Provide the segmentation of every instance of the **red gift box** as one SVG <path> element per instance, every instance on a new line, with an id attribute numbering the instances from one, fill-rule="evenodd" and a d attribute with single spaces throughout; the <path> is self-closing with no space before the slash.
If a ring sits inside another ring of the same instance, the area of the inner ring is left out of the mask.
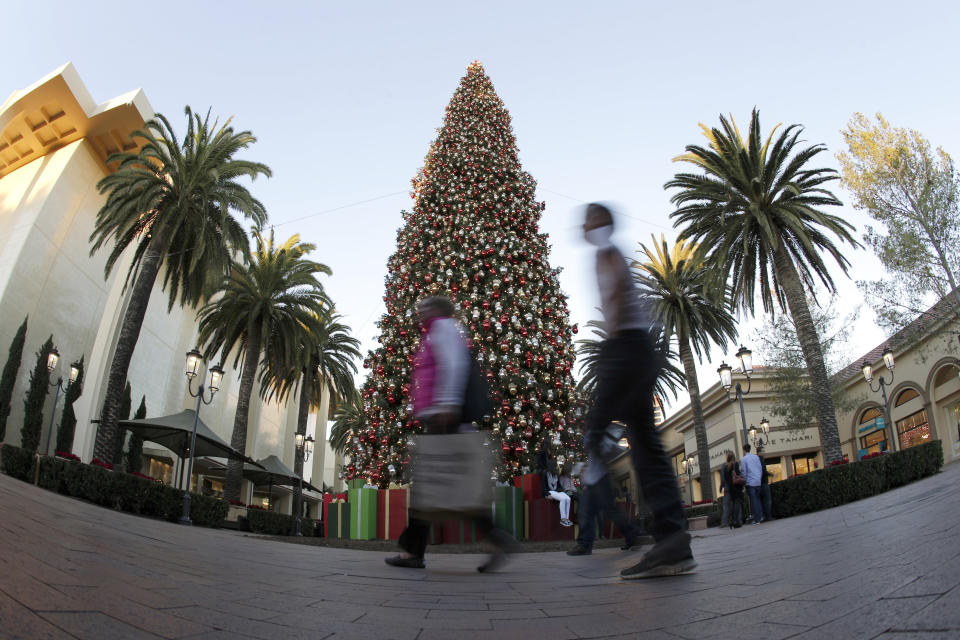
<path id="1" fill-rule="evenodd" d="M 574 540 L 574 526 L 566 527 L 560 524 L 560 516 L 558 502 L 554 500 L 541 498 L 524 502 L 524 508 L 526 535 L 528 540 L 537 541 Z"/>
<path id="2" fill-rule="evenodd" d="M 339 500 L 347 501 L 347 493 L 334 494 L 330 493 L 324 493 L 323 496 L 322 513 L 324 537 L 329 537 L 327 529 L 328 515 L 328 509 L 329 505 L 332 501 Z"/>
<path id="3" fill-rule="evenodd" d="M 405 489 L 384 489 L 378 491 L 377 500 L 377 539 L 390 540 L 397 540 L 408 524 L 408 510 L 409 492 Z"/>
<path id="4" fill-rule="evenodd" d="M 472 543 L 477 541 L 477 536 L 475 524 L 472 520 L 459 519 L 457 520 L 449 520 L 441 522 L 441 533 L 443 542 L 447 544 L 468 543 Z"/>
<path id="5" fill-rule="evenodd" d="M 531 501 L 543 498 L 543 489 L 540 473 L 519 475 L 513 478 L 514 486 L 523 490 L 523 500 L 527 501 Z"/>

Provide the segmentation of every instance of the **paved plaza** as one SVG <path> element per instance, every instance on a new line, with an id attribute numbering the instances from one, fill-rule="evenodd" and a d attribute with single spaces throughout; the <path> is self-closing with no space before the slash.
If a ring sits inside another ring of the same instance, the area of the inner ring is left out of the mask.
<path id="1" fill-rule="evenodd" d="M 601 550 L 589 557 L 569 557 L 562 553 L 519 553 L 501 574 L 485 575 L 473 571 L 481 555 L 429 554 L 426 572 L 386 567 L 381 553 L 289 544 L 222 530 L 187 527 L 118 513 L 60 496 L 0 475 L 0 638 L 246 639 L 394 638 L 404 640 L 439 638 L 637 638 L 652 639 L 699 638 L 777 639 L 866 638 L 935 640 L 960 637 L 960 465 L 953 465 L 936 477 L 841 508 L 730 531 L 713 529 L 694 539 L 694 550 L 700 565 L 696 574 L 651 581 L 620 581 L 618 569 L 639 560 L 642 551 Z"/>

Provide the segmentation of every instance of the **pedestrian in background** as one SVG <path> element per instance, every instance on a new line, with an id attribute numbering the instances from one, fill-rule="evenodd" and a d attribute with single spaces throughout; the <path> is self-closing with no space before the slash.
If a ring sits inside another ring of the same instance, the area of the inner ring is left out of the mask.
<path id="1" fill-rule="evenodd" d="M 632 579 L 674 575 L 692 570 L 695 566 L 677 481 L 654 424 L 653 394 L 661 359 L 651 339 L 652 314 L 635 286 L 624 256 L 612 243 L 613 215 L 606 206 L 594 203 L 586 206 L 583 230 L 587 241 L 597 247 L 596 270 L 606 338 L 600 349 L 595 403 L 588 417 L 585 444 L 588 454 L 599 460 L 602 441 L 608 425 L 615 420 L 625 423 L 631 456 L 644 500 L 653 512 L 651 531 L 656 543 L 637 564 L 621 571 L 621 578 Z"/>
<path id="2" fill-rule="evenodd" d="M 743 446 L 744 455 L 741 460 L 740 464 L 746 481 L 746 490 L 750 503 L 752 523 L 757 524 L 763 520 L 763 511 L 760 497 L 763 469 L 763 465 L 760 459 L 756 454 L 752 453 L 750 444 L 746 443 Z"/>
<path id="3" fill-rule="evenodd" d="M 722 486 L 724 494 L 723 503 L 723 517 L 722 524 L 731 528 L 740 528 L 742 524 L 744 480 L 740 467 L 732 451 L 727 451 L 726 460 L 721 470 L 722 480 Z"/>
<path id="4" fill-rule="evenodd" d="M 769 478 L 769 474 L 766 465 L 764 451 L 762 447 L 758 446 L 757 453 L 761 461 L 762 470 L 761 481 L 761 488 L 760 495 L 764 521 L 768 521 L 773 519 L 772 514 L 772 499 Z"/>

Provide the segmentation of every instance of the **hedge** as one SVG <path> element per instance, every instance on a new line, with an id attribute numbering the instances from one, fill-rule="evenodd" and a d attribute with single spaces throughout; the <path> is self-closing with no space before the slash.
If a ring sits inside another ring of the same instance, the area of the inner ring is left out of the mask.
<path id="1" fill-rule="evenodd" d="M 111 471 L 99 466 L 56 457 L 40 457 L 38 483 L 41 487 L 69 496 L 81 498 L 100 505 L 135 514 L 162 518 L 172 522 L 178 520 L 182 514 L 183 490 L 119 471 Z M 195 525 L 219 527 L 228 513 L 228 506 L 226 502 L 217 498 L 191 493 L 191 519 Z M 5 473 L 21 480 L 32 482 L 36 471 L 34 455 L 29 451 L 8 445 L 2 445 L 2 468 Z"/>
<path id="2" fill-rule="evenodd" d="M 796 515 L 838 506 L 875 495 L 937 473 L 943 465 L 942 441 L 935 440 L 904 450 L 857 462 L 829 467 L 771 484 L 773 515 L 778 518 Z"/>
<path id="3" fill-rule="evenodd" d="M 260 509 L 248 509 L 247 514 L 250 529 L 252 532 L 273 535 L 295 535 L 296 526 L 294 516 Z M 301 532 L 303 536 L 313 537 L 315 533 L 315 522 L 308 518 L 301 518 Z"/>

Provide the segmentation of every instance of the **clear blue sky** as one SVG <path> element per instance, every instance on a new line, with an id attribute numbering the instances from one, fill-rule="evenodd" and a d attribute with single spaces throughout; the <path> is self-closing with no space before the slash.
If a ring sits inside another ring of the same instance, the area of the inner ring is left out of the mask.
<path id="1" fill-rule="evenodd" d="M 956 5 L 940 2 L 656 3 L 515 2 L 374 2 L 360 3 L 166 2 L 156 6 L 127 2 L 47 3 L 39 13 L 34 2 L 8 1 L 4 8 L 4 63 L 0 68 L 0 95 L 25 87 L 65 62 L 72 61 L 97 102 L 142 87 L 153 106 L 182 128 L 184 105 L 234 118 L 236 127 L 252 130 L 260 139 L 248 156 L 272 166 L 274 178 L 255 182 L 253 192 L 265 202 L 279 235 L 299 234 L 319 247 L 315 257 L 334 269 L 326 284 L 366 349 L 374 345 L 387 257 L 393 251 L 401 210 L 409 207 L 408 186 L 442 121 L 444 109 L 471 59 L 481 60 L 512 116 L 523 166 L 539 183 L 539 197 L 548 203 L 541 225 L 552 238 L 551 264 L 565 268 L 561 278 L 576 323 L 595 317 L 591 255 L 580 239 L 578 201 L 599 199 L 618 203 L 625 214 L 617 238 L 625 251 L 663 231 L 672 240 L 669 195 L 661 186 L 681 167 L 670 161 L 688 144 L 702 142 L 697 122 L 716 124 L 719 113 L 732 113 L 741 124 L 759 106 L 765 131 L 778 122 L 804 124 L 806 140 L 827 144 L 821 165 L 836 167 L 842 129 L 853 112 L 882 113 L 896 126 L 914 127 L 947 150 L 959 153 L 958 90 L 953 74 L 958 52 Z M 855 358 L 884 338 L 866 309 L 849 350 Z M 868 253 L 851 251 L 854 278 L 868 277 L 880 266 Z M 837 274 L 847 303 L 861 300 L 854 283 Z M 701 375 L 701 389 L 714 383 L 720 353 Z M 841 212 L 862 229 L 867 217 L 846 205 Z M 326 213 L 322 212 L 374 198 L 378 200 Z"/>

